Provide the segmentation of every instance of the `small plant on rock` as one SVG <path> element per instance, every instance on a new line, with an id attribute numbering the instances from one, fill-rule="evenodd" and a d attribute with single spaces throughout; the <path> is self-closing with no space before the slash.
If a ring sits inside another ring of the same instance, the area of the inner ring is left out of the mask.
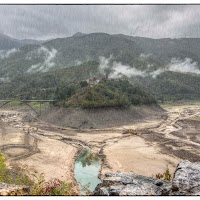
<path id="1" fill-rule="evenodd" d="M 156 178 L 159 179 L 163 179 L 169 181 L 173 180 L 172 179 L 172 175 L 169 171 L 169 169 L 168 169 L 162 174 L 160 173 L 156 174 Z"/>

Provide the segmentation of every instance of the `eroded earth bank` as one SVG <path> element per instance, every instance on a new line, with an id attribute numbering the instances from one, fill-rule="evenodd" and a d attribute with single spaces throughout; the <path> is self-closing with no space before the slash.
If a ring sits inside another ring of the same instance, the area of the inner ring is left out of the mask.
<path id="1" fill-rule="evenodd" d="M 46 179 L 56 178 L 69 181 L 75 181 L 74 174 L 74 164 L 77 157 L 84 148 L 89 147 L 92 152 L 96 153 L 100 156 L 102 163 L 99 177 L 103 179 L 105 173 L 110 172 L 116 173 L 117 171 L 130 172 L 154 178 L 156 174 L 165 172 L 167 168 L 173 173 L 181 159 L 186 159 L 195 162 L 200 161 L 200 137 L 199 133 L 200 125 L 200 105 L 196 104 L 190 104 L 180 105 L 163 106 L 167 112 L 161 113 L 160 117 L 148 117 L 142 120 L 137 120 L 131 124 L 99 129 L 93 128 L 75 128 L 65 127 L 65 128 L 47 123 L 36 118 L 31 113 L 8 110 L 2 110 L 0 113 L 1 117 L 0 124 L 0 149 L 8 158 L 7 163 L 9 166 L 16 165 L 27 165 L 30 171 L 36 170 L 40 173 L 44 173 Z"/>

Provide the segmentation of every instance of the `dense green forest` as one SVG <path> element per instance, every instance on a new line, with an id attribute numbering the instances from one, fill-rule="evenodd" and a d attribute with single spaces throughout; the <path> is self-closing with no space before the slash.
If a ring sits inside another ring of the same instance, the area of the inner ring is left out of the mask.
<path id="1" fill-rule="evenodd" d="M 76 36 L 55 39 L 42 43 L 35 41 L 30 41 L 33 43 L 26 43 L 22 46 L 6 46 L 6 48 L 17 47 L 12 53 L 5 57 L 0 59 L 0 99 L 56 99 L 58 92 L 65 88 L 70 88 L 75 87 L 76 91 L 80 82 L 90 78 L 105 75 L 100 69 L 100 57 L 111 58 L 111 65 L 115 62 L 124 66 L 128 66 L 128 70 L 136 69 L 140 72 L 146 72 L 151 73 L 157 70 L 163 70 L 170 63 L 172 58 L 182 59 L 181 62 L 185 62 L 184 59 L 190 59 L 189 63 L 185 63 L 190 65 L 199 72 L 200 55 L 200 39 L 196 38 L 192 38 L 172 39 L 168 38 L 162 39 L 154 39 L 138 37 L 133 37 L 119 34 L 117 35 L 111 35 L 103 33 L 93 33 L 91 34 L 79 34 Z M 200 74 L 164 71 L 155 77 L 150 75 L 141 76 L 137 74 L 129 77 L 123 76 L 122 79 L 128 79 L 134 87 L 139 87 L 144 91 L 149 93 L 155 97 L 158 101 L 179 100 L 200 100 Z M 11 38 L 2 36 L 2 44 Z M 69 97 L 68 92 L 65 97 Z"/>
<path id="2" fill-rule="evenodd" d="M 90 61 L 80 65 L 58 70 L 42 73 L 33 74 L 16 76 L 10 79 L 10 81 L 0 83 L 0 93 L 1 99 L 56 99 L 56 92 L 64 88 L 71 87 L 76 85 L 80 85 L 80 82 L 85 80 L 91 77 L 101 75 L 98 68 L 99 63 L 95 61 Z M 154 78 L 150 76 L 145 77 L 137 76 L 131 77 L 129 80 L 131 84 L 135 87 L 139 87 L 143 90 L 153 95 L 156 99 L 161 101 L 174 100 L 188 100 L 196 100 L 200 99 L 200 76 L 195 74 L 188 74 L 173 72 L 164 72 Z"/>
<path id="3" fill-rule="evenodd" d="M 54 99 L 55 97 L 56 88 L 60 88 L 64 86 L 68 86 L 72 84 L 77 84 L 82 80 L 84 80 L 90 78 L 93 74 L 97 73 L 98 63 L 95 61 L 91 61 L 78 66 L 73 66 L 69 68 L 53 71 L 54 72 L 39 73 L 32 75 L 22 75 L 14 77 L 8 82 L 6 83 L 0 83 L 0 91 L 1 99 L 17 99 L 15 98 L 22 99 Z"/>
<path id="4" fill-rule="evenodd" d="M 155 69 L 162 68 L 171 61 L 172 58 L 177 58 L 181 59 L 190 58 L 195 62 L 200 63 L 199 53 L 200 54 L 200 38 L 192 38 L 172 39 L 168 38 L 162 39 L 155 39 L 139 37 L 134 37 L 120 34 L 116 35 L 112 35 L 104 33 L 92 33 L 74 37 L 58 38 L 45 42 L 41 45 L 37 42 L 23 46 L 18 49 L 13 53 L 3 59 L 0 60 L 0 77 L 4 77 L 9 76 L 10 78 L 17 75 L 21 75 L 40 72 L 44 72 L 57 70 L 73 66 L 90 61 L 99 61 L 99 57 L 102 56 L 107 58 L 112 55 L 115 61 L 128 65 L 133 66 L 138 69 L 142 70 L 146 69 L 150 66 Z M 140 55 L 150 55 L 145 58 L 141 59 Z"/>
<path id="5" fill-rule="evenodd" d="M 124 107 L 129 107 L 132 105 L 149 105 L 157 103 L 155 99 L 152 95 L 148 94 L 140 88 L 131 84 L 126 80 L 104 80 L 95 85 L 88 85 L 87 82 L 81 82 L 79 86 L 64 87 L 61 89 L 56 91 L 56 98 L 58 101 L 55 105 L 61 105 L 67 107 L 95 108 L 116 107 L 126 108 Z"/>

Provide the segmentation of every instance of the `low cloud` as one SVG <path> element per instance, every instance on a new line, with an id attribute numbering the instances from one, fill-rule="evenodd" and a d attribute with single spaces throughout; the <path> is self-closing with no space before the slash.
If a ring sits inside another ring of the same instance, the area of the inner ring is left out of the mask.
<path id="1" fill-rule="evenodd" d="M 100 63 L 99 67 L 100 71 L 104 73 L 109 75 L 109 78 L 119 78 L 124 75 L 128 77 L 137 76 L 145 76 L 145 72 L 137 69 L 134 67 L 130 67 L 129 65 L 125 65 L 120 62 L 115 62 L 117 61 L 112 62 L 113 57 L 112 55 L 108 58 L 102 57 L 98 58 L 100 59 Z"/>
<path id="2" fill-rule="evenodd" d="M 152 76 L 152 78 L 157 78 L 155 77 L 162 73 L 168 70 L 164 69 L 158 69 L 154 71 L 149 73 L 148 75 Z"/>
<path id="3" fill-rule="evenodd" d="M 0 53 L 0 59 L 8 58 L 9 57 L 13 54 L 19 51 L 19 49 L 14 48 L 10 50 L 5 51 L 7 50 L 1 50 Z"/>
<path id="4" fill-rule="evenodd" d="M 54 60 L 57 54 L 57 50 L 53 48 L 50 50 L 43 46 L 41 47 L 27 55 L 26 59 L 30 60 L 34 57 L 42 58 L 45 60 L 41 63 L 39 63 L 31 66 L 27 71 L 28 73 L 39 72 L 46 72 L 50 69 L 55 66 Z"/>
<path id="5" fill-rule="evenodd" d="M 133 66 L 125 65 L 120 62 L 113 61 L 113 57 L 112 56 L 108 57 L 110 58 L 100 57 L 100 61 L 99 68 L 102 73 L 107 74 L 108 74 L 109 78 L 119 78 L 123 76 L 123 75 L 128 77 L 129 78 L 135 76 L 141 76 L 143 77 L 150 76 L 153 78 L 164 72 L 170 71 L 174 72 L 185 73 L 189 73 L 200 74 L 200 71 L 196 62 L 193 62 L 192 59 L 188 58 L 183 59 L 183 60 L 175 58 L 172 58 L 170 63 L 164 68 L 158 69 L 151 72 L 147 71 L 152 65 L 148 63 L 146 67 L 147 67 L 147 70 L 142 71 L 137 69 Z"/>
<path id="6" fill-rule="evenodd" d="M 170 63 L 167 67 L 168 71 L 171 71 L 183 73 L 191 73 L 200 74 L 200 71 L 196 62 L 193 62 L 192 59 L 188 58 L 186 58 L 183 60 L 178 59 L 174 58 L 173 58 Z"/>
<path id="7" fill-rule="evenodd" d="M 9 82 L 10 81 L 9 77 L 1 77 L 0 80 L 1 83 Z"/>
<path id="8" fill-rule="evenodd" d="M 74 61 L 74 65 L 81 65 L 83 62 L 77 59 L 77 60 Z"/>
<path id="9" fill-rule="evenodd" d="M 146 60 L 153 55 L 151 54 L 147 54 L 143 53 L 141 54 L 140 54 L 139 58 L 142 60 Z"/>
<path id="10" fill-rule="evenodd" d="M 145 72 L 139 70 L 133 67 L 131 67 L 127 65 L 123 65 L 122 63 L 118 62 L 113 62 L 113 71 L 110 75 L 110 78 L 116 78 L 120 77 L 124 75 L 130 78 L 130 77 L 135 76 L 146 76 Z"/>

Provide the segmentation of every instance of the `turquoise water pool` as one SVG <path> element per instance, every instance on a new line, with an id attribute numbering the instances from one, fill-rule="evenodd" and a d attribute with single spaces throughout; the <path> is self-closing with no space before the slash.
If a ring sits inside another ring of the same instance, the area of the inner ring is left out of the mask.
<path id="1" fill-rule="evenodd" d="M 80 190 L 85 186 L 88 184 L 90 184 L 88 189 L 92 192 L 94 192 L 93 191 L 97 185 L 97 184 L 101 182 L 98 176 L 101 165 L 101 163 L 98 157 L 98 156 L 91 154 L 91 150 L 87 149 L 79 156 L 75 163 L 75 169 L 74 169 L 76 181 L 80 184 L 79 185 Z M 81 191 L 81 192 L 84 196 L 86 193 L 86 191 Z"/>

